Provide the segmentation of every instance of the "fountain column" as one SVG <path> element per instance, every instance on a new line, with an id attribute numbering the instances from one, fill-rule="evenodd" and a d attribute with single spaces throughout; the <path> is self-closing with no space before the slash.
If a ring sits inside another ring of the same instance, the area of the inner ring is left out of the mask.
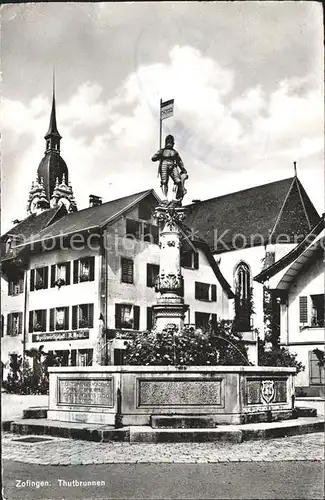
<path id="1" fill-rule="evenodd" d="M 188 309 L 188 305 L 184 304 L 184 282 L 181 270 L 180 255 L 180 247 L 181 231 L 180 224 L 185 218 L 186 211 L 184 207 L 166 203 L 168 204 L 158 206 L 155 211 L 155 217 L 158 221 L 159 235 L 160 259 L 160 266 L 159 273 L 156 284 L 156 290 L 158 294 L 157 302 L 153 307 L 155 318 L 156 329 L 160 331 L 168 325 L 174 324 L 181 330 L 183 327 L 185 314 Z"/>

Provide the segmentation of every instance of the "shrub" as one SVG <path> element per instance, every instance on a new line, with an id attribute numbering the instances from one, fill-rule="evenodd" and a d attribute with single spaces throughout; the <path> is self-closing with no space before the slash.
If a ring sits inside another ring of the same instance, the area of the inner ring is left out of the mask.
<path id="1" fill-rule="evenodd" d="M 297 373 L 304 371 L 305 367 L 301 362 L 297 360 L 297 354 L 291 352 L 286 348 L 273 345 L 270 350 L 266 349 L 266 346 L 268 343 L 258 338 L 258 364 L 261 366 L 293 367 L 297 368 Z"/>
<path id="2" fill-rule="evenodd" d="M 33 394 L 33 373 L 27 359 L 23 365 L 23 360 L 21 355 L 14 354 L 10 354 L 10 361 L 9 365 L 10 369 L 7 379 L 2 382 L 2 386 L 8 393 L 21 394 Z"/>
<path id="3" fill-rule="evenodd" d="M 26 358 L 24 363 L 21 355 L 14 354 L 10 354 L 10 370 L 7 379 L 2 382 L 2 386 L 7 392 L 17 394 L 48 394 L 49 385 L 48 368 L 50 366 L 54 366 L 59 364 L 58 358 L 52 354 L 43 352 L 41 345 L 40 349 L 33 349 L 26 351 L 26 355 L 32 358 L 32 369 L 29 362 Z"/>
<path id="4" fill-rule="evenodd" d="M 184 366 L 199 365 L 203 366 L 224 365 L 245 365 L 249 364 L 247 357 L 247 350 L 239 335 L 232 332 L 232 323 L 224 320 L 205 330 L 185 326 L 181 332 L 175 327 L 166 328 L 160 332 L 155 330 L 135 333 L 129 338 L 124 357 L 125 364 L 130 365 L 165 365 Z"/>

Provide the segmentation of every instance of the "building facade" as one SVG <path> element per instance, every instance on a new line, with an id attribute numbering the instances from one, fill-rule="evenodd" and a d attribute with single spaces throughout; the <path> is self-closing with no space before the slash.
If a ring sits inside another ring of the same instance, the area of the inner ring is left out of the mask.
<path id="1" fill-rule="evenodd" d="M 304 240 L 292 251 L 277 262 L 267 268 L 255 278 L 259 281 L 267 285 L 279 306 L 280 345 L 286 347 L 293 353 L 297 353 L 297 358 L 305 366 L 304 370 L 297 375 L 296 384 L 298 394 L 312 396 L 324 395 L 325 372 L 315 351 L 316 350 L 324 354 L 325 335 L 324 320 L 324 260 L 325 238 L 324 223 L 322 219 Z"/>
<path id="2" fill-rule="evenodd" d="M 150 329 L 154 326 L 152 307 L 156 300 L 155 282 L 159 269 L 158 229 L 153 213 L 160 200 L 154 192 L 149 190 L 83 210 L 63 215 L 38 233 L 15 247 L 3 263 L 9 290 L 15 289 L 15 297 L 8 296 L 4 313 L 4 325 L 5 337 L 3 359 L 7 357 L 13 347 L 12 338 L 16 338 L 16 348 L 20 352 L 43 345 L 45 353 L 51 351 L 60 356 L 62 364 L 81 365 L 91 364 L 100 358 L 99 350 L 103 350 L 106 363 L 116 363 L 120 358 L 120 346 L 114 339 L 117 333 Z M 189 308 L 184 322 L 204 327 L 218 318 L 229 319 L 230 302 L 234 294 L 222 275 L 207 245 L 199 241 L 192 241 L 185 236 L 182 251 L 182 264 L 184 276 L 184 299 Z M 18 288 L 15 284 L 12 277 L 19 264 L 21 275 Z"/>
<path id="3" fill-rule="evenodd" d="M 263 284 L 254 280 L 254 276 L 258 275 L 264 268 L 279 260 L 299 244 L 319 221 L 320 217 L 296 175 L 291 178 L 202 201 L 197 200 L 189 206 L 186 222 L 192 233 L 206 240 L 222 273 L 232 288 L 236 297 L 231 317 L 237 322 L 237 326 L 247 340 L 254 337 L 256 328 L 263 339 L 264 335 L 264 295 Z"/>

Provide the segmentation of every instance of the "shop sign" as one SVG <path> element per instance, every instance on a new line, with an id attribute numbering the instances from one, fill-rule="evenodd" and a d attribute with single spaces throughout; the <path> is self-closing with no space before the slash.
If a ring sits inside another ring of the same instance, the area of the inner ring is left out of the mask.
<path id="1" fill-rule="evenodd" d="M 32 342 L 38 342 L 57 341 L 76 340 L 85 339 L 89 339 L 89 330 L 74 330 L 70 331 L 60 331 L 43 333 L 33 334 L 32 337 Z"/>

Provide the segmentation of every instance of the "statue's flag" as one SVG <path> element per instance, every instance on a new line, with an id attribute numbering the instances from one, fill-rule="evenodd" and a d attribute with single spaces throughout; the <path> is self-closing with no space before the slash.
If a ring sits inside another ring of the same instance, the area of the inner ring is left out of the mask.
<path id="1" fill-rule="evenodd" d="M 163 120 L 172 116 L 173 116 L 174 104 L 174 99 L 169 100 L 164 102 L 161 101 L 160 110 L 160 119 Z"/>

